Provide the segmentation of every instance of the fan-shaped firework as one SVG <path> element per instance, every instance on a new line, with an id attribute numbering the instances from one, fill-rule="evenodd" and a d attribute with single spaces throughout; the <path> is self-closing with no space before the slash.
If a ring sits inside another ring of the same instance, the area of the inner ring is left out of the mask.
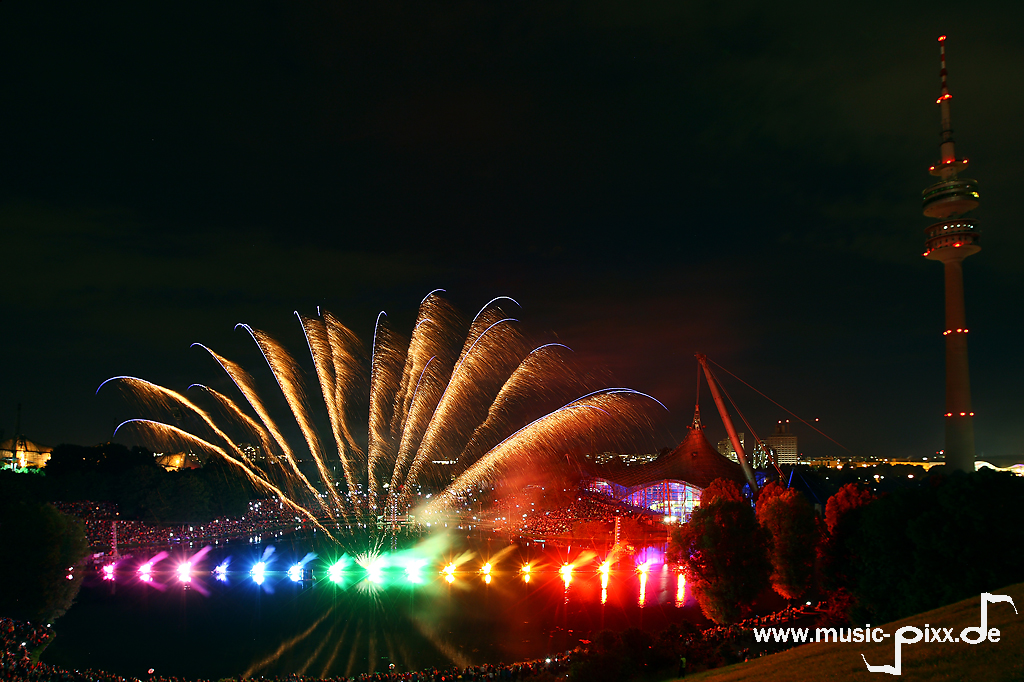
<path id="1" fill-rule="evenodd" d="M 116 382 L 153 410 L 164 410 L 178 424 L 134 418 L 119 425 L 134 425 L 161 447 L 182 447 L 222 458 L 243 472 L 257 488 L 277 496 L 325 530 L 316 518 L 365 512 L 377 514 L 409 509 L 421 484 L 440 492 L 425 511 L 438 512 L 452 508 L 465 491 L 507 475 L 510 470 L 540 472 L 551 464 L 596 446 L 615 443 L 649 425 L 647 414 L 659 402 L 632 389 L 610 388 L 593 391 L 593 380 L 570 363 L 571 350 L 559 343 L 546 344 L 530 350 L 514 320 L 502 311 L 502 304 L 516 303 L 507 297 L 494 298 L 473 318 L 459 347 L 465 325 L 448 302 L 432 291 L 421 303 L 417 320 L 408 341 L 394 332 L 383 312 L 378 316 L 369 362 L 357 336 L 326 311 L 314 318 L 297 314 L 304 332 L 333 440 L 327 447 L 318 436 L 299 363 L 270 335 L 243 324 L 264 357 L 317 469 L 313 480 L 302 471 L 295 452 L 258 393 L 254 379 L 240 366 L 199 343 L 233 382 L 242 401 L 203 385 L 193 384 L 217 410 L 218 416 L 180 393 L 134 377 L 115 377 L 103 383 Z M 368 376 L 366 450 L 359 445 L 351 427 L 359 392 L 367 387 Z M 332 479 L 331 464 L 340 462 L 343 480 Z M 260 461 L 250 456 L 257 448 L 267 456 Z M 453 462 L 442 469 L 433 462 Z"/>

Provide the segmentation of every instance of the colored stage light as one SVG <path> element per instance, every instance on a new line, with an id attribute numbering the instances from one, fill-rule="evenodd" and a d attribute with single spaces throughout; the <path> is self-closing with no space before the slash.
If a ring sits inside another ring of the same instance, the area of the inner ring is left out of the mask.
<path id="1" fill-rule="evenodd" d="M 259 585 L 262 585 L 265 579 L 265 575 L 266 563 L 261 561 L 255 564 L 250 570 L 250 574 L 254 582 Z"/>
<path id="2" fill-rule="evenodd" d="M 296 564 L 289 568 L 287 572 L 289 578 L 294 582 L 299 582 L 302 578 L 303 566 L 300 564 Z"/>
<path id="3" fill-rule="evenodd" d="M 572 574 L 574 567 L 572 564 L 567 563 L 559 568 L 559 572 L 566 587 L 567 589 L 572 579 Z"/>
<path id="4" fill-rule="evenodd" d="M 418 583 L 422 582 L 421 571 L 426 563 L 426 559 L 411 559 L 406 562 L 405 569 L 406 576 L 408 581 L 414 583 Z"/>
<path id="5" fill-rule="evenodd" d="M 328 567 L 328 579 L 332 582 L 337 584 L 342 582 L 343 578 L 342 574 L 344 570 L 345 566 L 344 560 L 340 560 Z"/>
<path id="6" fill-rule="evenodd" d="M 176 571 L 180 582 L 187 583 L 191 582 L 192 576 L 191 578 L 192 562 L 187 561 L 178 565 L 178 566 Z"/>
<path id="7" fill-rule="evenodd" d="M 383 556 L 378 556 L 373 558 L 368 562 L 364 566 L 366 573 L 366 580 L 372 583 L 380 585 L 384 582 L 383 570 L 389 565 Z"/>
<path id="8" fill-rule="evenodd" d="M 152 562 L 147 562 L 140 566 L 138 572 L 142 581 L 147 582 L 152 581 Z"/>
<path id="9" fill-rule="evenodd" d="M 114 580 L 114 568 L 115 568 L 113 564 L 110 564 L 103 566 L 102 571 L 104 580 Z"/>

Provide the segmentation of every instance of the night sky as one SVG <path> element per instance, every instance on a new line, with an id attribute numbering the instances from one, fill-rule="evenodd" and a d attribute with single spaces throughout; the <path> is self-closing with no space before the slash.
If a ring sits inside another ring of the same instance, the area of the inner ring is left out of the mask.
<path id="1" fill-rule="evenodd" d="M 122 419 L 143 415 L 114 392 L 93 394 L 103 379 L 126 373 L 179 389 L 220 376 L 209 357 L 188 345 L 201 341 L 268 380 L 256 348 L 237 321 L 270 331 L 302 357 L 305 343 L 292 312 L 326 307 L 369 342 L 380 309 L 407 335 L 421 297 L 437 287 L 468 316 L 497 294 L 512 296 L 530 338 L 567 343 L 588 367 L 608 369 L 615 383 L 651 393 L 669 406 L 662 445 L 674 445 L 691 419 L 699 351 L 820 427 L 857 455 L 929 455 L 942 447 L 944 395 L 942 266 L 924 259 L 920 191 L 933 181 L 925 169 L 938 159 L 938 36 L 946 33 L 956 142 L 981 187 L 982 252 L 964 263 L 978 455 L 1009 456 L 1024 452 L 1024 261 L 1020 212 L 1024 142 L 1024 4 L 779 2 L 384 2 L 0 3 L 0 261 L 3 332 L 0 336 L 0 426 L 10 438 L 20 402 L 24 435 L 43 444 L 102 442 Z M 761 436 L 785 413 L 740 385 L 725 383 Z M 836 445 L 797 426 L 805 455 L 845 454 Z M 725 436 L 705 388 L 702 403 L 711 440 Z"/>

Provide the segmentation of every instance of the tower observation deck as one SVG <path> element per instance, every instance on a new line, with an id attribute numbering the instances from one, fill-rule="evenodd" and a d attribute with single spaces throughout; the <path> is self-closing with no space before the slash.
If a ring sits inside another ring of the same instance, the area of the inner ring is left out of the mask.
<path id="1" fill-rule="evenodd" d="M 957 176 L 968 167 L 968 159 L 956 157 L 950 113 L 951 95 L 948 90 L 945 51 L 946 35 L 938 39 L 940 45 L 941 85 L 940 95 L 936 102 L 940 108 L 941 124 L 940 162 L 929 168 L 930 173 L 941 179 L 921 192 L 924 216 L 939 220 L 925 229 L 925 258 L 943 263 L 945 286 L 945 327 L 942 333 L 945 339 L 946 363 L 945 458 L 947 467 L 968 472 L 974 471 L 975 451 L 973 421 L 974 414 L 971 403 L 967 345 L 967 332 L 963 287 L 962 263 L 965 258 L 980 251 L 980 234 L 975 223 L 963 216 L 978 206 L 980 199 L 976 181 Z"/>

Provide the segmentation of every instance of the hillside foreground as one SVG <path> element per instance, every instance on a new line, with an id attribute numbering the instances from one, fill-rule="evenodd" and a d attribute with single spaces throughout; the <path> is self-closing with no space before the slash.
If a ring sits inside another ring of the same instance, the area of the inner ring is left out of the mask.
<path id="1" fill-rule="evenodd" d="M 871 627 L 880 627 L 891 636 L 878 643 L 816 642 L 802 645 L 780 653 L 722 668 L 686 676 L 685 680 L 705 682 L 737 682 L 743 680 L 756 680 L 760 682 L 874 681 L 883 682 L 888 680 L 942 682 L 1024 682 L 1024 582 L 991 593 L 1012 597 L 1018 614 L 1009 603 L 989 603 L 987 607 L 987 628 L 1000 630 L 999 642 L 984 641 L 974 645 L 961 642 L 921 642 L 901 645 L 901 667 L 899 676 L 883 672 L 868 672 L 863 655 L 872 666 L 895 665 L 895 632 L 904 625 L 922 629 L 926 623 L 944 636 L 943 628 L 952 629 L 952 637 L 958 637 L 964 627 L 979 627 L 981 618 L 981 595 L 891 623 Z M 912 638 L 914 633 L 907 632 L 905 637 Z"/>

